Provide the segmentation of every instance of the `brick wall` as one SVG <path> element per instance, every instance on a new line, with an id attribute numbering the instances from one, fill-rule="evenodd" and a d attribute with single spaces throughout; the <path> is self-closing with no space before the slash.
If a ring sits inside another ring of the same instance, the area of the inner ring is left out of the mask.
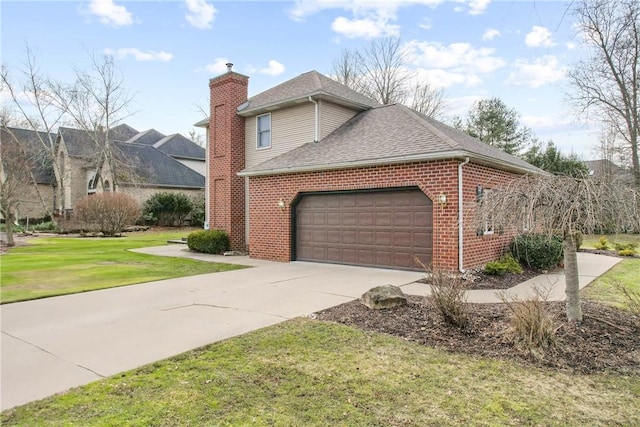
<path id="1" fill-rule="evenodd" d="M 248 90 L 248 77 L 234 72 L 228 72 L 209 81 L 210 93 L 210 107 L 208 164 L 209 170 L 209 207 L 208 218 L 210 228 L 216 228 L 225 230 L 229 233 L 232 249 L 242 251 L 245 247 L 245 192 L 244 179 L 236 174 L 245 168 L 245 130 L 244 119 L 237 115 L 237 107 L 247 100 Z"/>
<path id="2" fill-rule="evenodd" d="M 249 243 L 251 257 L 280 261 L 288 261 L 292 259 L 291 242 L 291 209 L 297 197 L 305 192 L 368 189 L 372 188 L 419 187 L 433 202 L 433 266 L 453 271 L 458 269 L 458 198 L 457 167 L 460 161 L 452 160 L 427 162 L 418 162 L 383 166 L 327 171 L 310 172 L 275 176 L 251 177 L 249 187 L 251 225 Z M 507 235 L 477 236 L 474 224 L 470 222 L 465 228 L 464 268 L 478 265 L 495 258 L 499 255 L 508 239 Z M 463 167 L 465 183 L 463 191 L 465 204 L 473 204 L 476 198 L 475 185 L 482 185 L 488 188 L 506 180 L 514 175 L 477 165 L 469 164 Z M 447 203 L 444 207 L 436 201 L 440 193 L 447 195 Z M 285 201 L 286 207 L 283 211 L 277 206 L 280 200 Z"/>

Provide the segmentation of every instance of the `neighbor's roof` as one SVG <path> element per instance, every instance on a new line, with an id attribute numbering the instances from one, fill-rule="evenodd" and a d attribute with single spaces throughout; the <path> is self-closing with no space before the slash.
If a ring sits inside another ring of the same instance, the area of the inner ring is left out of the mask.
<path id="1" fill-rule="evenodd" d="M 182 135 L 178 133 L 179 134 L 170 135 L 156 142 L 153 146 L 163 152 L 173 157 L 186 159 L 205 160 L 205 149 L 195 143 Z"/>
<path id="2" fill-rule="evenodd" d="M 541 170 L 518 158 L 486 144 L 458 130 L 420 114 L 400 104 L 394 104 L 375 108 L 359 113 L 322 140 L 316 143 L 308 143 L 286 153 L 240 172 L 244 176 L 271 175 L 285 173 L 399 163 L 414 161 L 469 157 L 477 162 L 508 170 L 523 172 L 541 172 Z"/>
<path id="3" fill-rule="evenodd" d="M 168 187 L 189 188 L 205 188 L 205 177 L 186 166 L 167 154 L 164 153 L 151 145 L 131 143 L 116 142 L 116 147 L 120 150 L 120 154 L 134 167 L 135 172 L 140 180 L 139 184 Z"/>
<path id="4" fill-rule="evenodd" d="M 588 160 L 583 162 L 589 170 L 591 176 L 598 176 L 600 177 L 610 175 L 624 175 L 629 173 L 625 169 L 606 159 L 601 159 L 597 160 Z"/>
<path id="5" fill-rule="evenodd" d="M 124 123 L 111 128 L 110 129 L 110 135 L 113 140 L 120 141 L 125 141 L 135 136 L 141 132 Z"/>
<path id="6" fill-rule="evenodd" d="M 68 153 L 70 156 L 84 158 L 93 158 L 97 152 L 95 144 L 86 131 L 82 130 L 64 127 L 60 127 L 58 130 L 58 135 L 62 137 Z"/>
<path id="7" fill-rule="evenodd" d="M 238 107 L 238 114 L 245 116 L 251 115 L 296 103 L 296 101 L 307 100 L 309 96 L 329 99 L 340 104 L 362 109 L 366 109 L 378 106 L 378 102 L 331 79 L 315 71 L 305 73 L 249 98 L 248 103 Z"/>
<path id="8" fill-rule="evenodd" d="M 154 129 L 149 129 L 139 133 L 131 138 L 126 140 L 125 142 L 130 143 L 134 143 L 148 145 L 152 145 L 159 141 L 165 137 L 165 135 Z"/>
<path id="9" fill-rule="evenodd" d="M 56 134 L 29 130 L 10 127 L 2 127 L 0 130 L 0 143 L 4 144 L 21 143 L 26 151 L 35 154 L 33 173 L 38 184 L 51 184 L 55 183 L 55 177 L 52 168 L 47 159 L 42 146 L 43 142 L 46 144 L 56 140 Z M 42 156 L 38 156 L 38 153 L 43 154 Z"/>

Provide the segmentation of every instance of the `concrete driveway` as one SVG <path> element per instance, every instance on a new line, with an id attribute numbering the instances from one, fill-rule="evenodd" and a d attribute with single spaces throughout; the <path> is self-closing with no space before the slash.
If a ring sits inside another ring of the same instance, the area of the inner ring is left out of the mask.
<path id="1" fill-rule="evenodd" d="M 174 279 L 0 306 L 2 336 L 1 343 L 1 410 L 20 405 L 214 342 L 353 300 L 370 288 L 381 284 L 406 285 L 424 276 L 420 273 L 300 262 L 282 263 L 249 260 L 245 257 L 232 257 L 217 260 L 253 264 L 254 268 Z M 157 251 L 176 251 L 174 247 Z M 216 258 L 204 255 L 209 262 Z"/>

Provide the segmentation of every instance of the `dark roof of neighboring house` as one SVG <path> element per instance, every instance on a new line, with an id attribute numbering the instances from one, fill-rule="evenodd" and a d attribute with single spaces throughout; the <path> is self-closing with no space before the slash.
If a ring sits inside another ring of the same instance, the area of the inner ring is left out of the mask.
<path id="1" fill-rule="evenodd" d="M 329 99 L 338 103 L 362 109 L 366 109 L 379 106 L 378 102 L 331 79 L 316 71 L 310 71 L 278 85 L 252 97 L 244 104 L 238 107 L 238 115 L 251 115 L 281 107 L 301 100 L 305 100 L 310 96 Z"/>
<path id="2" fill-rule="evenodd" d="M 173 157 L 178 158 L 188 159 L 205 160 L 205 149 L 201 147 L 192 141 L 178 133 L 179 134 L 170 135 L 156 142 L 153 146 L 163 152 Z"/>
<path id="3" fill-rule="evenodd" d="M 618 176 L 625 175 L 629 172 L 607 159 L 602 159 L 598 160 L 588 160 L 582 162 L 588 167 L 590 176 L 595 176 L 599 177 L 606 176 Z"/>
<path id="4" fill-rule="evenodd" d="M 132 164 L 135 172 L 140 180 L 139 184 L 186 188 L 205 188 L 205 178 L 200 174 L 187 167 L 172 157 L 162 152 L 151 145 L 131 143 L 116 142 L 116 146 L 124 157 L 128 161 Z"/>
<path id="5" fill-rule="evenodd" d="M 375 108 L 361 112 L 319 142 L 306 144 L 239 173 L 248 176 L 343 168 L 358 166 L 378 165 L 414 161 L 469 157 L 477 162 L 504 169 L 522 172 L 541 172 L 541 170 L 518 158 L 502 151 L 449 126 L 420 114 L 400 104 L 394 104 Z"/>
<path id="6" fill-rule="evenodd" d="M 139 131 L 126 124 L 121 124 L 114 127 L 110 128 L 110 135 L 112 140 L 121 141 L 126 141 L 140 133 Z"/>
<path id="7" fill-rule="evenodd" d="M 51 184 L 55 183 L 55 179 L 52 167 L 47 161 L 46 156 L 37 156 L 37 153 L 43 153 L 43 143 L 48 144 L 52 141 L 56 141 L 56 134 L 9 127 L 2 127 L 0 130 L 0 143 L 5 144 L 15 143 L 17 141 L 22 144 L 25 150 L 31 153 L 36 153 L 33 172 L 37 183 L 42 184 Z"/>
<path id="8" fill-rule="evenodd" d="M 145 131 L 141 132 L 127 140 L 124 142 L 130 143 L 134 143 L 148 145 L 152 145 L 159 141 L 165 137 L 165 135 L 161 133 L 154 129 L 150 129 Z"/>
<path id="9" fill-rule="evenodd" d="M 96 148 L 93 140 L 88 135 L 87 131 L 64 127 L 60 127 L 58 130 L 58 136 L 62 138 L 66 147 L 68 154 L 73 157 L 88 158 L 94 157 L 96 152 Z"/>

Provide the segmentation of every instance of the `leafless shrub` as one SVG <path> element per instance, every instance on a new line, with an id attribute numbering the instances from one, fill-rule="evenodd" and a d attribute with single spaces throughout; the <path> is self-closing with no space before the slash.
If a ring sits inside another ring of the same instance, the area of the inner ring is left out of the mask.
<path id="1" fill-rule="evenodd" d="M 614 281 L 614 288 L 622 294 L 626 305 L 629 310 L 634 318 L 637 326 L 640 327 L 640 291 L 632 289 L 627 285 L 619 281 Z"/>
<path id="2" fill-rule="evenodd" d="M 556 343 L 557 321 L 556 317 L 548 311 L 547 306 L 549 290 L 542 290 L 535 287 L 533 296 L 525 299 L 521 299 L 517 297 L 510 296 L 505 293 L 500 293 L 500 298 L 506 305 L 511 313 L 509 334 L 516 346 L 523 348 L 535 354 L 541 354 L 546 350 L 552 348 Z"/>
<path id="3" fill-rule="evenodd" d="M 435 305 L 442 315 L 445 321 L 450 324 L 462 328 L 466 326 L 468 322 L 468 308 L 465 306 L 467 285 L 461 278 L 452 275 L 442 270 L 425 266 L 419 259 L 415 260 L 424 268 L 428 275 L 431 286 L 431 298 Z"/>
<path id="4" fill-rule="evenodd" d="M 131 197 L 121 193 L 100 193 L 91 196 L 87 196 L 78 203 L 75 210 L 75 214 L 79 220 L 95 226 L 106 236 L 113 236 L 121 232 L 125 225 L 132 223 L 140 216 L 141 212 L 139 204 Z"/>

